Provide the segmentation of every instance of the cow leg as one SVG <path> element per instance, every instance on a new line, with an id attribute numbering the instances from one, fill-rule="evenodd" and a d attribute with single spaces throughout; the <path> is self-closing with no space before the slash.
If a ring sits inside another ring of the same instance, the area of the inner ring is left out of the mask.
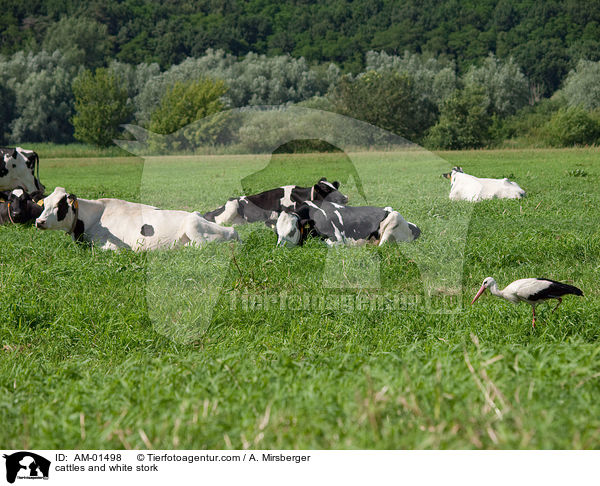
<path id="1" fill-rule="evenodd" d="M 382 246 L 384 244 L 389 241 L 395 241 L 395 238 L 393 238 L 393 229 L 397 226 L 396 215 L 395 211 L 389 214 L 380 224 L 379 229 L 379 234 L 380 238 L 378 246 Z"/>
<path id="2" fill-rule="evenodd" d="M 382 246 L 384 244 L 389 241 L 392 241 L 392 231 L 386 228 L 379 241 L 378 246 Z"/>
<path id="3" fill-rule="evenodd" d="M 175 245 L 176 246 L 190 246 L 192 242 L 192 240 L 188 237 L 186 233 L 183 233 L 176 242 Z"/>
<path id="4" fill-rule="evenodd" d="M 223 227 L 217 224 L 209 222 L 197 214 L 190 214 L 183 222 L 181 234 L 177 240 L 179 244 L 187 246 L 193 246 L 200 245 L 207 242 L 233 240 L 239 240 L 237 233 L 233 228 L 227 227 Z"/>

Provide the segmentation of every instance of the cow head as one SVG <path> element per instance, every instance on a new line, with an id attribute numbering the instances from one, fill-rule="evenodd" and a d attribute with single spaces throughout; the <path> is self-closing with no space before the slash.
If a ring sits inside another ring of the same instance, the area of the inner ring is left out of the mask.
<path id="1" fill-rule="evenodd" d="M 415 240 L 420 236 L 421 232 L 420 228 L 414 224 L 410 222 L 407 223 L 412 234 L 413 240 Z"/>
<path id="2" fill-rule="evenodd" d="M 442 174 L 443 177 L 448 179 L 452 179 L 452 176 L 456 173 L 463 173 L 463 169 L 461 167 L 457 166 L 453 168 L 452 168 L 451 172 Z"/>
<path id="3" fill-rule="evenodd" d="M 12 222 L 17 223 L 27 223 L 37 218 L 43 211 L 42 204 L 35 203 L 38 201 L 42 201 L 40 192 L 30 194 L 21 189 L 14 189 L 7 198 L 9 216 Z"/>
<path id="4" fill-rule="evenodd" d="M 31 193 L 37 191 L 44 191 L 45 188 L 35 176 L 35 166 L 40 162 L 37 153 L 18 147 L 14 149 L 5 149 L 3 153 L 2 160 L 0 160 L 0 190 L 11 190 L 20 187 Z"/>
<path id="5" fill-rule="evenodd" d="M 70 231 L 74 226 L 76 222 L 78 206 L 78 202 L 76 196 L 72 194 L 68 194 L 63 187 L 57 187 L 50 195 L 43 199 L 44 203 L 43 211 L 37 219 L 35 224 L 38 229 L 45 229 Z"/>
<path id="6" fill-rule="evenodd" d="M 322 177 L 313 187 L 311 193 L 311 201 L 326 201 L 344 205 L 348 202 L 348 197 L 340 192 L 338 190 L 340 185 L 338 181 L 328 182 L 326 178 Z"/>
<path id="7" fill-rule="evenodd" d="M 305 222 L 298 213 L 282 211 L 279 216 L 276 223 L 276 232 L 278 236 L 277 246 L 295 246 L 302 245 L 306 237 Z"/>

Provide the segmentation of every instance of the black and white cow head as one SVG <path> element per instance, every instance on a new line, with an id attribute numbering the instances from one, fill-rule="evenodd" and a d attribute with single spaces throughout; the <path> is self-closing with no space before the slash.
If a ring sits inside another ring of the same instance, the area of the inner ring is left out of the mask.
<path id="1" fill-rule="evenodd" d="M 42 196 L 41 192 L 30 194 L 22 189 L 14 189 L 8 196 L 6 200 L 7 205 L 8 217 L 12 223 L 27 223 L 36 219 L 43 211 L 42 204 L 37 201 L 42 201 L 41 196 Z"/>
<path id="2" fill-rule="evenodd" d="M 451 172 L 447 173 L 443 173 L 442 176 L 445 178 L 453 180 L 452 179 L 453 175 L 456 173 L 464 173 L 462 167 L 457 166 L 453 168 L 452 168 Z"/>
<path id="3" fill-rule="evenodd" d="M 317 202 L 326 201 L 341 204 L 346 204 L 348 201 L 348 197 L 339 191 L 340 184 L 338 181 L 328 182 L 324 176 L 312 187 L 310 200 Z"/>
<path id="4" fill-rule="evenodd" d="M 61 187 L 57 187 L 53 192 L 43 200 L 44 207 L 43 211 L 36 220 L 36 228 L 46 230 L 44 229 L 71 231 L 75 224 L 77 219 L 78 207 L 77 197 L 72 194 L 68 194 L 65 189 Z"/>
<path id="5" fill-rule="evenodd" d="M 43 191 L 45 188 L 35 176 L 35 167 L 39 162 L 39 158 L 36 152 L 27 150 L 17 147 L 18 148 L 0 149 L 0 190 L 11 190 L 20 187 L 31 193 L 39 190 Z"/>
<path id="6" fill-rule="evenodd" d="M 276 223 L 276 232 L 278 236 L 277 246 L 298 246 L 303 244 L 307 235 L 306 222 L 299 213 L 288 211 L 282 211 L 279 216 Z"/>

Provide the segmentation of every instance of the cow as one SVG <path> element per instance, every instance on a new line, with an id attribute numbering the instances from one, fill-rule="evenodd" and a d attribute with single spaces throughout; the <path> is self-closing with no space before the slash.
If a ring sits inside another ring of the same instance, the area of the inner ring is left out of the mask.
<path id="1" fill-rule="evenodd" d="M 339 181 L 328 182 L 326 178 L 321 178 L 313 187 L 301 187 L 294 185 L 283 186 L 254 195 L 231 198 L 222 206 L 205 214 L 204 217 L 209 221 L 213 221 L 219 224 L 241 224 L 257 222 L 264 222 L 269 226 L 274 226 L 279 214 L 285 209 L 294 210 L 300 204 L 306 201 L 312 201 L 316 202 L 327 201 L 344 204 L 348 201 L 348 197 L 339 191 Z"/>
<path id="2" fill-rule="evenodd" d="M 136 251 L 172 248 L 178 246 L 192 246 L 214 241 L 239 240 L 237 232 L 232 228 L 224 227 L 206 220 L 197 212 L 192 213 L 178 210 L 162 210 L 152 206 L 115 199 L 106 198 L 95 200 L 79 199 L 73 194 L 69 194 L 63 187 L 58 187 L 44 199 L 44 210 L 36 220 L 36 228 L 43 230 L 62 230 L 70 234 L 75 241 L 87 241 L 103 249 L 112 250 L 124 248 Z"/>
<path id="3" fill-rule="evenodd" d="M 18 148 L 0 148 L 0 190 L 12 190 L 18 188 L 22 188 L 31 193 L 38 191 L 44 191 L 44 187 L 35 175 L 36 167 L 39 173 L 39 158 L 36 152 L 16 147 Z"/>
<path id="4" fill-rule="evenodd" d="M 524 197 L 526 193 L 517 183 L 513 182 L 506 178 L 502 179 L 478 178 L 468 174 L 464 173 L 462 167 L 454 167 L 451 172 L 442 174 L 446 178 L 450 179 L 451 183 L 451 188 L 449 196 L 450 200 L 463 200 L 473 202 L 495 198 L 502 199 L 519 199 Z"/>
<path id="5" fill-rule="evenodd" d="M 276 223 L 276 230 L 278 237 L 277 246 L 284 246 L 288 244 L 292 246 L 302 245 L 308 236 L 316 236 L 324 240 L 330 246 L 343 244 L 352 246 L 364 244 L 370 241 L 378 242 L 378 247 L 387 242 L 411 242 L 420 236 L 420 229 L 412 223 L 408 222 L 396 211 L 389 207 L 384 208 L 371 206 L 355 207 L 345 206 L 325 201 L 317 204 L 308 200 L 294 211 L 285 211 L 280 214 Z"/>
<path id="6" fill-rule="evenodd" d="M 16 189 L 12 191 L 6 191 L 0 192 L 0 224 L 30 223 L 40 216 L 43 210 L 43 195 L 41 191 L 31 194 L 27 193 L 22 189 Z"/>

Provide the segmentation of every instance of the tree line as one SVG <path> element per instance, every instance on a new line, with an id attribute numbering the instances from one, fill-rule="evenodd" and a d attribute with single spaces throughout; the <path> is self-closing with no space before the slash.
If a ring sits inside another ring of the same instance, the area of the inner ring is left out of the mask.
<path id="1" fill-rule="evenodd" d="M 528 79 L 514 59 L 502 60 L 491 54 L 461 75 L 453 62 L 419 54 L 396 56 L 374 51 L 366 52 L 365 71 L 355 75 L 343 73 L 335 64 L 311 66 L 305 59 L 284 55 L 270 57 L 251 53 L 241 58 L 210 48 L 203 56 L 184 60 L 164 71 L 155 63 L 134 65 L 113 60 L 107 67 L 88 68 L 73 61 L 73 55 L 62 51 L 20 52 L 0 62 L 0 70 L 4 75 L 0 81 L 0 143 L 47 142 L 67 143 L 76 140 L 107 147 L 119 134 L 119 125 L 133 122 L 158 133 L 171 133 L 188 124 L 229 108 L 296 103 L 306 107 L 332 111 L 368 122 L 431 148 L 461 149 L 498 145 L 515 138 L 528 145 L 562 146 L 597 143 L 600 137 L 600 61 L 581 60 L 568 74 L 563 84 L 550 98 L 532 99 Z M 226 127 L 224 118 L 214 125 L 189 135 L 190 141 L 218 144 Z M 243 127 L 248 147 L 259 147 L 266 128 Z"/>
<path id="2" fill-rule="evenodd" d="M 477 2 L 408 2 L 365 1 L 324 3 L 307 1 L 283 2 L 142 2 L 135 0 L 95 2 L 9 2 L 0 26 L 0 143 L 84 141 L 104 146 L 115 137 L 120 123 L 134 123 L 165 133 L 190 120 L 225 109 L 253 105 L 300 104 L 356 117 L 428 146 L 438 148 L 462 148 L 498 145 L 514 139 L 529 145 L 565 145 L 597 143 L 598 137 L 600 6 L 595 2 L 511 2 L 504 0 Z M 251 128 L 244 133 L 261 133 Z"/>

